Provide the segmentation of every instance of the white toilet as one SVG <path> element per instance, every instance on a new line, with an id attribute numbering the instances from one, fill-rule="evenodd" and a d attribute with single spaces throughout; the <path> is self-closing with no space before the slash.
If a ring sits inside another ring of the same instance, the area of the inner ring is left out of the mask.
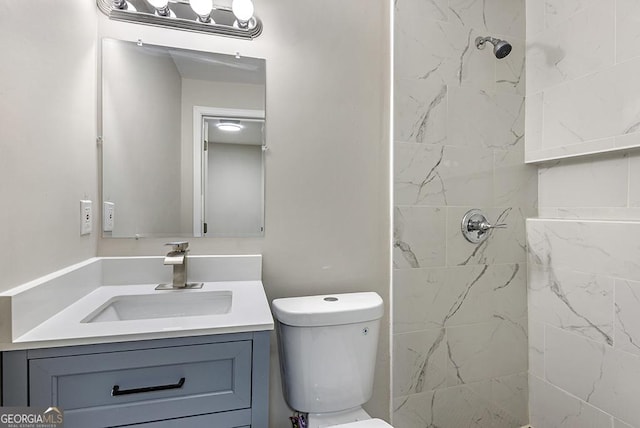
<path id="1" fill-rule="evenodd" d="M 384 311 L 382 299 L 377 293 L 365 292 L 278 299 L 274 300 L 272 306 L 275 317 L 278 321 L 278 336 L 284 395 L 288 405 L 299 412 L 308 413 L 308 428 L 338 427 L 343 428 L 391 428 L 389 424 L 379 419 L 372 419 L 361 406 L 371 398 L 372 393 L 380 320 Z"/>

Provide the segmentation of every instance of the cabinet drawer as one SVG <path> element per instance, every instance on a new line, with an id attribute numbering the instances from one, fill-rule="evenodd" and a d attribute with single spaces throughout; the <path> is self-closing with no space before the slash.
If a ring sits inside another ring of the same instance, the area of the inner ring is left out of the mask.
<path id="1" fill-rule="evenodd" d="M 201 428 L 205 427 L 218 428 L 250 428 L 251 420 L 251 413 L 250 409 L 244 409 L 242 410 L 210 414 L 160 421 L 131 425 L 132 428 Z"/>
<path id="2" fill-rule="evenodd" d="M 84 427 L 120 425 L 246 408 L 251 407 L 251 368 L 252 348 L 251 341 L 239 341 L 207 344 L 39 359 L 29 360 L 30 380 L 30 406 L 58 406 L 65 411 L 65 425 L 69 427 Z"/>

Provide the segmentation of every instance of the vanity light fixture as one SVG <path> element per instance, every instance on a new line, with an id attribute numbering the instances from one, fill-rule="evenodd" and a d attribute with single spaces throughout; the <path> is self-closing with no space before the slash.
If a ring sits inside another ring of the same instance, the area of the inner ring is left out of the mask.
<path id="1" fill-rule="evenodd" d="M 148 0 L 148 1 L 155 9 L 155 13 L 160 16 L 167 16 L 165 17 L 171 16 L 171 11 L 168 6 L 168 0 Z"/>
<path id="2" fill-rule="evenodd" d="M 252 39 L 259 36 L 262 31 L 262 22 L 254 14 L 254 8 L 252 0 L 233 0 L 231 7 L 213 6 L 213 0 L 96 0 L 99 9 L 112 20 L 123 21 L 169 28 L 224 36 L 245 39 Z"/>
<path id="3" fill-rule="evenodd" d="M 232 11 L 236 18 L 236 22 L 234 22 L 234 27 L 246 29 L 256 25 L 255 19 L 253 19 L 254 10 L 254 6 L 251 0 L 233 0 L 232 5 Z"/>
<path id="4" fill-rule="evenodd" d="M 211 15 L 213 8 L 213 0 L 190 0 L 189 4 L 194 12 L 198 15 L 198 20 L 203 23 L 211 23 Z"/>
<path id="5" fill-rule="evenodd" d="M 240 122 L 239 120 L 235 120 L 223 119 L 225 120 L 221 120 L 215 125 L 219 130 L 227 132 L 237 132 L 241 131 L 244 127 Z"/>
<path id="6" fill-rule="evenodd" d="M 125 0 L 114 0 L 114 7 L 118 9 L 131 11 L 136 12 L 135 8 L 132 4 Z"/>

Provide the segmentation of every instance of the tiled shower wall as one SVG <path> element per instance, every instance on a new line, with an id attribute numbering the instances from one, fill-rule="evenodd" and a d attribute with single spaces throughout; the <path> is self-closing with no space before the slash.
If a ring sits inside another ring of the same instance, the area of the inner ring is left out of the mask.
<path id="1" fill-rule="evenodd" d="M 575 221 L 539 219 L 528 221 L 528 236 L 531 258 L 529 265 L 530 367 L 530 400 L 531 424 L 536 428 L 619 428 L 640 427 L 640 269 L 640 222 L 600 221 Z"/>
<path id="2" fill-rule="evenodd" d="M 531 424 L 537 428 L 564 428 L 568 427 L 619 428 L 640 427 L 640 162 L 638 149 L 546 162 L 539 166 L 539 219 L 527 221 L 527 229 L 530 252 L 529 270 L 530 398 Z M 640 3 L 636 0 L 527 0 L 527 130 L 528 157 L 567 156 L 578 153 L 624 147 L 640 143 L 640 43 Z"/>
<path id="3" fill-rule="evenodd" d="M 524 165 L 524 64 L 525 0 L 396 0 L 394 32 L 394 206 L 393 424 L 397 428 L 439 427 L 444 428 L 488 427 L 513 428 L 527 423 L 527 344 L 525 218 L 536 214 L 536 168 Z M 490 221 L 509 225 L 493 232 L 487 241 L 479 245 L 470 244 L 461 236 L 460 223 L 465 212 L 473 207 L 485 210 Z M 480 52 L 473 42 L 480 35 L 507 38 L 514 47 L 508 58 L 499 61 L 492 55 L 490 46 Z"/>

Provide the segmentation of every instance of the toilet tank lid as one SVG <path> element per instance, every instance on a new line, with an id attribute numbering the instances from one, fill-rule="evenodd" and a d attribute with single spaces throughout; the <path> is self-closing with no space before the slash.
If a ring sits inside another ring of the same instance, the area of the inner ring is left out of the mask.
<path id="1" fill-rule="evenodd" d="M 358 293 L 335 294 L 276 299 L 271 303 L 275 317 L 283 324 L 294 326 L 325 326 L 347 324 L 376 320 L 382 317 L 384 310 L 382 298 L 376 292 L 362 292 Z"/>

